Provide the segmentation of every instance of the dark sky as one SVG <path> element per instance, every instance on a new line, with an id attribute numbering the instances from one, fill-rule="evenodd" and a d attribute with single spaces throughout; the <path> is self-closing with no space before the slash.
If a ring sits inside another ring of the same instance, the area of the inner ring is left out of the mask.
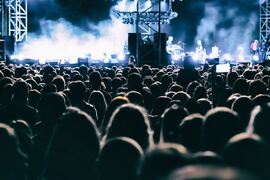
<path id="1" fill-rule="evenodd" d="M 72 24 L 80 27 L 86 29 L 85 23 L 90 21 L 96 23 L 102 20 L 109 18 L 110 8 L 117 2 L 110 0 L 28 0 L 29 14 L 29 32 L 39 32 L 39 19 L 47 19 L 56 20 L 60 18 L 64 18 L 72 23 Z M 234 8 L 237 16 L 244 18 L 255 12 L 259 15 L 259 8 L 257 0 L 183 0 L 182 2 L 175 0 L 173 7 L 174 11 L 178 12 L 179 16 L 171 22 L 171 24 L 168 28 L 168 32 L 178 38 L 186 42 L 193 43 L 196 35 L 198 26 L 205 15 L 205 7 L 209 5 L 219 8 L 220 17 L 221 16 L 231 11 L 229 10 Z M 233 24 L 233 18 L 225 18 L 218 21 L 217 28 L 220 29 L 224 28 L 229 30 Z M 257 30 L 251 35 L 257 37 Z"/>
<path id="2" fill-rule="evenodd" d="M 55 19 L 64 18 L 72 23 L 77 26 L 83 27 L 86 21 L 97 22 L 109 18 L 110 9 L 115 3 L 114 1 L 96 0 L 28 0 L 29 16 L 29 31 L 34 32 L 39 30 L 39 20 L 43 18 L 44 19 L 57 20 Z"/>

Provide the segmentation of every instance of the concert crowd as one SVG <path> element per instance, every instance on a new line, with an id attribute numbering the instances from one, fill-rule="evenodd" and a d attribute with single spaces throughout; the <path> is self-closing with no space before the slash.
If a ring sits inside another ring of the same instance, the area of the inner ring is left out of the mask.
<path id="1" fill-rule="evenodd" d="M 123 67 L 119 66 L 105 67 L 83 65 L 76 67 L 53 66 L 49 65 L 12 65 L 0 64 L 0 180 L 196 180 L 200 179 L 231 180 L 249 180 L 270 179 L 270 74 L 270 68 L 262 65 L 236 65 L 227 73 L 216 73 L 213 66 L 206 64 L 201 69 L 197 70 L 189 57 L 185 57 L 183 67 L 175 65 L 170 65 L 158 68 L 145 65 L 137 67 L 133 64 Z"/>

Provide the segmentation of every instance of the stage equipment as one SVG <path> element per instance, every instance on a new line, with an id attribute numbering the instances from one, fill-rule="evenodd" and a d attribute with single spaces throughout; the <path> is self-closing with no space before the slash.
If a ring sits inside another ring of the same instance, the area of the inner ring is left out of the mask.
<path id="1" fill-rule="evenodd" d="M 14 36 L 15 40 L 15 44 L 16 43 L 24 41 L 27 41 L 28 27 L 27 28 L 28 19 L 27 12 L 28 14 L 27 1 L 28 0 L 0 0 L 0 6 L 1 26 L 1 31 L 0 33 L 1 37 L 6 36 Z"/>
<path id="2" fill-rule="evenodd" d="M 269 41 L 270 35 L 270 0 L 261 0 L 260 7 L 260 42 L 265 42 Z"/>
<path id="3" fill-rule="evenodd" d="M 112 10 L 117 17 L 122 20 L 123 23 L 133 25 L 134 29 L 134 35 L 131 35 L 129 39 L 133 39 L 132 43 L 128 43 L 133 45 L 128 48 L 133 50 L 130 54 L 135 56 L 139 63 L 142 62 L 141 59 L 145 59 L 144 56 L 149 56 L 146 59 L 150 59 L 157 64 L 163 64 L 168 61 L 164 59 L 165 55 L 161 53 L 164 49 L 166 52 L 166 34 L 161 33 L 161 25 L 170 24 L 170 21 L 178 16 L 178 13 L 172 11 L 172 0 L 166 1 L 156 0 L 146 1 L 142 1 L 138 0 L 136 7 L 131 10 L 124 11 L 117 9 Z M 148 51 L 142 54 L 143 53 L 146 49 Z M 136 48 L 134 53 L 134 47 L 134 45 Z M 151 57 L 154 53 L 155 57 Z M 140 48 L 140 45 L 145 46 Z M 136 43 L 133 43 L 135 41 L 136 39 Z"/>

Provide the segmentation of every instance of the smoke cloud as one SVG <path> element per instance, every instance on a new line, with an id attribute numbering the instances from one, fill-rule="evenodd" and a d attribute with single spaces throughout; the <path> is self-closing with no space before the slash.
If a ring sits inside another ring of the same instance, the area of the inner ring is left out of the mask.
<path id="1" fill-rule="evenodd" d="M 201 20 L 199 25 L 197 27 L 197 35 L 194 40 L 202 40 L 206 46 L 211 47 L 214 45 L 218 46 L 222 49 L 223 53 L 230 53 L 235 54 L 238 48 L 238 47 L 242 47 L 248 50 L 250 44 L 254 39 L 254 33 L 257 29 L 259 20 L 258 12 L 254 12 L 244 13 L 239 8 L 238 6 L 226 5 L 221 4 L 215 1 L 216 2 L 205 3 L 204 10 L 204 16 Z"/>
<path id="2" fill-rule="evenodd" d="M 44 61 L 47 60 L 65 60 L 76 61 L 77 58 L 89 56 L 93 59 L 103 59 L 105 55 L 117 54 L 122 53 L 125 44 L 128 37 L 128 33 L 133 30 L 130 26 L 122 24 L 121 20 L 116 19 L 111 12 L 110 19 L 99 21 L 98 23 L 85 20 L 83 28 L 77 26 L 63 18 L 56 20 L 41 19 L 39 22 L 40 31 L 38 32 L 29 34 L 28 42 L 18 47 L 16 52 L 15 57 L 19 59 L 32 59 Z"/>

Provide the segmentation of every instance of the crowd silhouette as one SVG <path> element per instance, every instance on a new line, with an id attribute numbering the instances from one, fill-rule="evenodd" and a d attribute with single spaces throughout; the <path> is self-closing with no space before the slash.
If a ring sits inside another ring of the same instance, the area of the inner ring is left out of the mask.
<path id="1" fill-rule="evenodd" d="M 229 73 L 215 73 L 214 66 L 206 65 L 201 69 L 196 69 L 190 58 L 186 57 L 182 67 L 175 65 L 170 65 L 158 68 L 147 65 L 140 67 L 130 64 L 126 67 L 118 66 L 109 67 L 88 66 L 71 67 L 44 65 L 12 65 L 0 64 L 0 180 L 7 180 L 185 180 L 206 179 L 229 180 L 249 180 L 270 179 L 270 67 L 259 65 L 248 66 L 239 64 L 234 66 Z"/>

